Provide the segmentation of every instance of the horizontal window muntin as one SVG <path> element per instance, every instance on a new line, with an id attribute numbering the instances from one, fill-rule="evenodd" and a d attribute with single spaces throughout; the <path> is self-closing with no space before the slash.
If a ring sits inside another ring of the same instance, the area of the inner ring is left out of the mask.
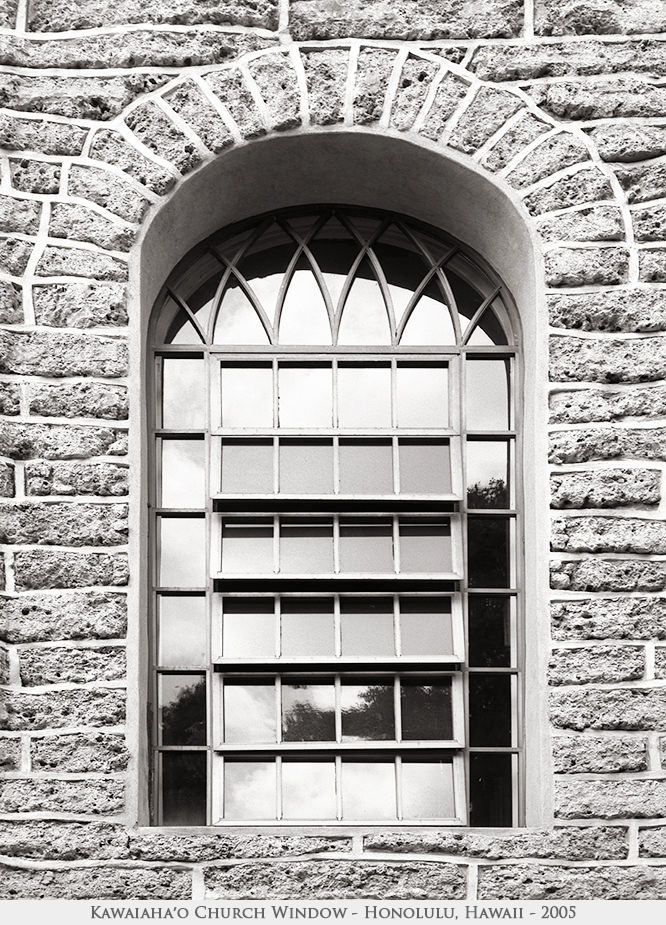
<path id="1" fill-rule="evenodd" d="M 355 755 L 348 753 L 315 758 L 307 753 L 270 756 L 215 754 L 213 758 L 213 824 L 221 825 L 255 821 L 271 825 L 289 821 L 340 824 L 361 822 L 367 825 L 401 822 L 414 825 L 424 822 L 459 825 L 466 821 L 463 756 L 434 750 L 417 755 Z"/>

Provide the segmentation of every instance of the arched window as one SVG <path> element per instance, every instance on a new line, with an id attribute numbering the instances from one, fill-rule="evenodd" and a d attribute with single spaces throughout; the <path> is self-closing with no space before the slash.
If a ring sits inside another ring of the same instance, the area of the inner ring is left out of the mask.
<path id="1" fill-rule="evenodd" d="M 151 500 L 152 570 L 153 821 L 158 825 L 318 823 L 512 825 L 521 822 L 519 521 L 517 509 L 516 350 L 510 297 L 493 273 L 458 243 L 433 229 L 389 213 L 327 205 L 282 211 L 224 230 L 197 247 L 174 270 L 156 303 L 151 328 L 154 370 L 153 495 Z"/>

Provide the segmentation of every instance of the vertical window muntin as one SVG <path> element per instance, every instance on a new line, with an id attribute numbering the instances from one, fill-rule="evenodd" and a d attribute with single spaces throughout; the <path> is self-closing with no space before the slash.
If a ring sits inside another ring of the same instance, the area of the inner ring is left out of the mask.
<path id="1" fill-rule="evenodd" d="M 468 696 L 469 678 L 474 674 L 485 676 L 500 675 L 508 680 L 511 692 L 511 741 L 509 746 L 487 746 L 470 744 L 470 709 L 464 709 L 465 749 L 447 753 L 457 768 L 455 779 L 456 803 L 456 818 L 431 820 L 440 823 L 444 822 L 453 824 L 468 821 L 464 807 L 469 795 L 465 796 L 465 776 L 467 776 L 467 787 L 473 787 L 473 773 L 465 775 L 463 766 L 474 760 L 474 756 L 508 756 L 511 763 L 512 810 L 510 821 L 505 815 L 497 824 L 517 824 L 521 817 L 520 795 L 518 765 L 521 759 L 518 736 L 520 697 L 518 656 L 522 640 L 519 636 L 520 623 L 517 610 L 520 605 L 517 576 L 521 564 L 516 553 L 519 543 L 516 503 L 517 488 L 515 463 L 518 457 L 516 450 L 517 434 L 513 417 L 515 398 L 514 391 L 517 378 L 515 374 L 515 349 L 511 345 L 487 346 L 477 341 L 475 345 L 466 346 L 474 322 L 473 318 L 461 346 L 431 347 L 426 346 L 410 347 L 397 345 L 380 347 L 367 345 L 353 346 L 349 345 L 308 347 L 302 345 L 286 349 L 276 344 L 244 347 L 228 344 L 221 345 L 203 344 L 195 346 L 191 343 L 181 346 L 176 343 L 157 347 L 155 352 L 158 368 L 161 358 L 202 358 L 208 383 L 207 391 L 211 407 L 207 409 L 209 426 L 193 427 L 179 426 L 172 430 L 157 428 L 155 434 L 157 438 L 196 439 L 204 443 L 208 460 L 208 488 L 203 508 L 180 508 L 164 511 L 157 509 L 158 497 L 153 498 L 156 507 L 152 530 L 154 538 L 159 531 L 155 529 L 161 516 L 186 520 L 189 513 L 197 519 L 205 519 L 209 526 L 206 533 L 207 561 L 218 561 L 208 548 L 208 543 L 215 544 L 216 528 L 209 525 L 217 523 L 233 497 L 225 497 L 219 484 L 213 478 L 213 473 L 219 474 L 220 449 L 225 438 L 263 438 L 272 440 L 274 461 L 273 465 L 274 487 L 279 495 L 279 449 L 281 439 L 295 438 L 299 435 L 317 439 L 330 438 L 336 457 L 334 468 L 337 480 L 339 469 L 337 462 L 341 441 L 347 438 L 377 440 L 389 436 L 392 443 L 394 490 L 391 496 L 385 496 L 385 502 L 398 497 L 397 471 L 396 461 L 399 457 L 400 428 L 396 424 L 395 411 L 395 370 L 400 362 L 415 365 L 433 362 L 446 364 L 449 369 L 449 419 L 446 426 L 415 430 L 420 436 L 423 432 L 428 439 L 448 439 L 452 471 L 452 491 L 437 498 L 439 502 L 452 501 L 455 496 L 459 501 L 444 507 L 447 517 L 457 517 L 456 513 L 448 513 L 454 506 L 462 521 L 462 535 L 465 540 L 468 511 L 477 518 L 497 521 L 505 518 L 511 535 L 510 550 L 511 572 L 510 587 L 484 589 L 480 586 L 470 587 L 467 578 L 467 568 L 462 570 L 463 574 L 455 576 L 459 593 L 457 600 L 465 613 L 464 624 L 465 638 L 469 631 L 467 613 L 469 597 L 481 598 L 485 595 L 506 598 L 510 612 L 509 627 L 511 659 L 509 666 L 473 666 L 465 660 L 457 667 L 464 682 L 465 702 Z M 280 365 L 313 364 L 320 366 L 332 363 L 338 369 L 340 364 L 373 363 L 389 363 L 393 369 L 394 382 L 392 394 L 394 412 L 389 428 L 350 428 L 346 430 L 334 426 L 334 420 L 329 428 L 304 429 L 296 427 L 280 428 L 278 403 L 274 402 L 272 427 L 268 432 L 263 428 L 224 428 L 216 405 L 219 401 L 220 391 L 219 371 L 220 363 L 235 364 L 241 363 L 269 365 L 276 371 Z M 489 359 L 492 357 L 505 359 L 510 367 L 508 393 L 511 418 L 495 429 L 482 422 L 478 429 L 466 429 L 464 414 L 460 417 L 460 410 L 465 407 L 462 398 L 467 364 L 471 361 Z M 510 499 L 504 507 L 481 508 L 468 505 L 462 478 L 467 443 L 470 439 L 474 442 L 506 442 L 508 455 L 514 462 L 513 471 L 510 461 L 507 467 L 508 472 L 512 472 L 509 482 Z M 221 594 L 216 590 L 214 573 L 209 572 L 204 578 L 204 585 L 170 588 L 165 592 L 167 596 L 190 595 L 196 587 L 198 594 L 204 593 L 208 611 L 207 630 L 210 653 L 217 630 L 215 613 L 220 609 L 215 605 Z M 221 824 L 233 823 L 234 820 L 222 820 L 216 817 L 215 807 L 220 805 L 219 789 L 224 771 L 219 776 L 216 769 L 224 761 L 211 744 L 211 736 L 209 731 L 208 746 L 197 746 L 197 750 L 205 750 L 208 755 L 208 778 L 207 821 Z M 215 686 L 219 681 L 220 675 L 212 660 L 205 669 L 208 722 L 208 729 L 213 730 L 216 717 L 213 703 Z M 475 268 L 468 259 L 451 249 L 437 262 L 433 275 L 443 276 L 442 288 L 451 291 L 441 269 L 452 259 L 465 262 L 467 270 Z M 156 796 L 155 803 L 157 823 L 162 823 L 160 788 L 161 760 L 157 760 L 154 776 Z M 246 507 L 253 518 L 261 509 L 254 503 L 248 506 L 245 499 L 236 497 L 230 508 L 233 515 L 238 516 Z M 158 371 L 156 391 L 157 406 L 160 407 L 161 377 Z M 501 289 L 497 285 L 484 304 L 491 304 Z M 173 667 L 159 665 L 156 653 L 155 662 L 158 671 L 173 672 Z M 335 480 L 331 498 L 340 500 L 340 491 Z M 396 755 L 396 781 L 400 778 L 400 756 Z M 280 824 L 280 820 L 260 819 L 261 824 Z M 381 515 L 382 511 L 373 504 L 371 513 L 373 517 Z M 461 337 L 459 325 L 454 311 L 454 324 L 457 336 Z M 197 674 L 193 666 L 184 667 L 177 670 Z M 405 314 L 400 326 L 405 330 L 409 319 Z M 213 313 L 209 317 L 209 331 L 213 330 Z M 336 806 L 340 809 L 340 796 L 338 792 Z M 218 285 L 217 302 L 223 286 Z M 250 499 L 256 503 L 263 500 L 259 497 Z M 158 686 L 155 678 L 153 685 L 154 694 Z M 401 800 L 399 788 L 396 795 L 399 804 Z M 271 323 L 267 318 L 262 318 L 262 324 Z M 363 824 L 371 824 L 370 820 L 362 818 Z M 455 487 L 460 485 L 461 491 L 456 495 Z M 420 497 L 427 504 L 433 500 Z M 153 559 L 157 563 L 158 553 L 157 549 Z M 278 793 L 276 798 L 278 807 L 281 799 Z M 340 759 L 339 755 L 335 762 L 338 769 Z M 164 752 L 180 747 L 170 746 Z M 412 297 L 411 302 L 416 304 L 418 298 Z M 157 704 L 157 698 L 153 695 L 152 702 Z M 275 670 L 279 670 L 279 663 L 275 662 Z M 428 821 L 408 819 L 409 822 Z M 256 595 L 264 592 L 259 590 L 252 593 Z M 383 824 L 390 820 L 376 820 Z M 160 466 L 156 457 L 154 466 Z M 153 632 L 155 647 L 157 635 Z M 157 418 L 157 424 L 162 425 L 161 419 Z M 284 291 L 279 297 L 284 301 Z M 195 313 L 187 311 L 190 318 Z M 288 283 L 281 288 L 288 290 Z M 471 822 L 475 822 L 472 811 Z M 284 590 L 278 589 L 283 597 Z M 410 236 L 415 240 L 416 233 Z M 157 456 L 153 447 L 153 456 Z"/>

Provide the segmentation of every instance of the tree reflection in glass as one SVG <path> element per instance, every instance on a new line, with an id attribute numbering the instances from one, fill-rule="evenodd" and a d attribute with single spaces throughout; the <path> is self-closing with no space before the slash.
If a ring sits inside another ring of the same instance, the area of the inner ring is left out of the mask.
<path id="1" fill-rule="evenodd" d="M 395 739 L 394 687 L 392 683 L 359 683 L 343 681 L 341 688 L 342 742 L 352 742 Z"/>
<path id="2" fill-rule="evenodd" d="M 449 740 L 453 738 L 453 726 L 451 696 L 451 679 L 420 681 L 402 678 L 400 691 L 401 695 L 401 715 L 402 735 L 404 740 Z"/>
<path id="3" fill-rule="evenodd" d="M 282 741 L 335 741 L 335 689 L 332 681 L 326 684 L 320 683 L 282 683 Z"/>
<path id="4" fill-rule="evenodd" d="M 205 676 L 201 674 L 160 674 L 159 679 L 159 708 L 161 739 L 161 745 L 206 745 L 206 695 Z"/>
<path id="5" fill-rule="evenodd" d="M 492 508 L 508 508 L 510 504 L 508 486 L 509 444 L 505 441 L 478 441 L 468 440 L 466 445 L 467 467 L 467 503 L 469 508 L 483 509 Z"/>

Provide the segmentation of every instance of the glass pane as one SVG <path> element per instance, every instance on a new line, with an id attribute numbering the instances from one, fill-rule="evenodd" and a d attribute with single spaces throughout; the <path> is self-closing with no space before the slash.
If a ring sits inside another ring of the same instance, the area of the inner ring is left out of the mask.
<path id="1" fill-rule="evenodd" d="M 380 365 L 364 366 L 340 363 L 338 367 L 338 425 L 343 428 L 387 428 L 391 426 L 391 371 L 389 365 Z"/>
<path id="2" fill-rule="evenodd" d="M 359 252 L 360 246 L 355 240 L 351 239 L 349 233 L 337 219 L 330 219 L 310 243 L 310 249 L 322 272 L 330 295 L 334 311 L 338 310 L 338 304 L 345 281 Z"/>
<path id="3" fill-rule="evenodd" d="M 162 803 L 161 824 L 165 826 L 206 825 L 207 763 L 207 753 L 202 751 L 195 752 L 169 752 L 161 754 L 162 794 Z"/>
<path id="4" fill-rule="evenodd" d="M 502 667 L 511 665 L 511 637 L 510 602 L 508 598 L 472 595 L 469 599 L 468 623 L 469 627 L 469 664 L 476 667 Z"/>
<path id="5" fill-rule="evenodd" d="M 394 695 L 393 682 L 379 683 L 358 683 L 343 681 L 340 691 L 342 719 L 342 742 L 351 742 L 389 740 L 395 740 Z"/>
<path id="6" fill-rule="evenodd" d="M 454 296 L 460 319 L 461 328 L 464 334 L 469 323 L 483 302 L 485 297 L 464 279 L 463 275 L 480 280 L 480 274 L 470 263 L 458 254 L 446 267 L 446 276 Z M 462 276 L 452 271 L 456 265 Z"/>
<path id="7" fill-rule="evenodd" d="M 219 284 L 224 273 L 224 269 L 219 260 L 211 252 L 204 252 L 197 259 L 193 260 L 179 277 L 176 286 L 176 292 L 188 305 L 196 317 L 204 333 L 206 333 L 213 303 Z"/>
<path id="8" fill-rule="evenodd" d="M 466 456 L 467 484 L 467 503 L 469 508 L 506 508 L 510 507 L 508 475 L 508 443 L 504 441 L 476 441 L 468 440 Z"/>
<path id="9" fill-rule="evenodd" d="M 405 309 L 414 293 L 421 283 L 429 269 L 429 265 L 421 254 L 415 251 L 415 246 L 396 226 L 392 224 L 372 248 L 380 262 L 388 283 L 396 319 L 400 323 Z"/>
<path id="10" fill-rule="evenodd" d="M 224 766 L 224 818 L 229 819 L 274 819 L 276 815 L 276 771 L 274 761 L 240 761 L 225 759 Z"/>
<path id="11" fill-rule="evenodd" d="M 401 599 L 400 598 L 400 618 L 401 652 L 402 656 L 422 656 L 452 654 L 453 650 L 451 603 L 447 598 L 434 599 L 428 598 Z"/>
<path id="12" fill-rule="evenodd" d="M 402 739 L 407 740 L 448 740 L 453 738 L 453 726 L 450 679 L 419 681 L 401 678 L 401 687 Z"/>
<path id="13" fill-rule="evenodd" d="M 342 818 L 348 820 L 396 820 L 396 796 L 395 767 L 393 761 L 355 761 L 343 760 L 341 772 L 342 782 Z"/>
<path id="14" fill-rule="evenodd" d="M 448 426 L 448 370 L 445 365 L 399 364 L 397 370 L 397 414 L 398 426 L 409 428 L 423 427 L 428 428 L 443 428 Z"/>
<path id="15" fill-rule="evenodd" d="M 283 599 L 281 603 L 281 626 L 282 656 L 333 656 L 335 652 L 334 633 L 333 604 L 331 600 Z"/>
<path id="16" fill-rule="evenodd" d="M 474 359 L 466 362 L 467 426 L 469 430 L 507 430 L 509 424 L 508 360 L 488 360 Z"/>
<path id="17" fill-rule="evenodd" d="M 224 742 L 229 743 L 274 743 L 276 739 L 276 702 L 275 685 L 271 682 L 240 682 L 225 680 L 224 685 Z"/>
<path id="18" fill-rule="evenodd" d="M 217 344 L 242 345 L 268 344 L 269 340 L 264 327 L 250 300 L 234 278 L 228 284 L 222 300 L 215 327 L 213 342 Z"/>
<path id="19" fill-rule="evenodd" d="M 158 525 L 159 529 L 159 584 L 163 587 L 204 587 L 206 579 L 205 556 L 205 518 L 172 518 L 160 517 Z"/>
<path id="20" fill-rule="evenodd" d="M 226 598 L 223 604 L 223 654 L 225 658 L 246 658 L 275 657 L 275 638 L 276 619 L 273 599 L 246 599 L 240 598 L 232 599 Z"/>
<path id="21" fill-rule="evenodd" d="M 280 526 L 280 572 L 294 574 L 319 572 L 332 573 L 334 568 L 333 549 L 333 529 L 331 523 L 320 523 L 309 521 L 283 521 Z"/>
<path id="22" fill-rule="evenodd" d="M 158 678 L 158 701 L 161 745 L 206 745 L 206 687 L 204 674 L 160 674 Z"/>
<path id="23" fill-rule="evenodd" d="M 450 494 L 452 490 L 451 473 L 450 446 L 448 441 L 438 441 L 430 442 L 400 439 L 399 444 L 400 478 L 400 492 L 408 494 Z"/>
<path id="24" fill-rule="evenodd" d="M 468 558 L 469 586 L 481 588 L 506 588 L 510 586 L 509 579 L 509 519 L 497 517 L 470 517 L 468 519 Z"/>
<path id="25" fill-rule="evenodd" d="M 222 571 L 229 574 L 266 573 L 273 573 L 273 523 L 251 524 L 246 524 L 235 522 L 224 522 L 222 526 Z"/>
<path id="26" fill-rule="evenodd" d="M 326 684 L 294 683 L 282 683 L 282 737 L 285 742 L 306 741 L 335 741 L 335 689 L 332 681 Z"/>
<path id="27" fill-rule="evenodd" d="M 338 336 L 338 343 L 346 345 L 391 345 L 391 335 L 386 307 L 382 293 L 369 260 L 365 259 L 360 264 L 344 305 Z"/>
<path id="28" fill-rule="evenodd" d="M 300 344 L 327 345 L 332 343 L 331 331 L 325 302 L 315 276 L 304 256 L 299 261 L 298 268 L 294 273 L 286 293 L 279 325 L 279 344 Z"/>
<path id="29" fill-rule="evenodd" d="M 230 441 L 224 440 L 222 444 L 221 463 L 221 491 L 226 494 L 273 494 L 273 441 L 234 440 Z"/>
<path id="30" fill-rule="evenodd" d="M 451 316 L 437 285 L 431 282 L 426 288 L 424 294 L 420 296 L 407 322 L 400 341 L 401 345 L 455 345 L 457 341 Z"/>
<path id="31" fill-rule="evenodd" d="M 273 427 L 273 378 L 271 365 L 247 365 L 243 366 L 222 365 L 221 372 L 222 412 L 222 426 L 238 428 Z"/>
<path id="32" fill-rule="evenodd" d="M 471 754 L 470 759 L 470 826 L 508 827 L 513 825 L 512 808 L 512 754 Z"/>
<path id="33" fill-rule="evenodd" d="M 163 358 L 162 392 L 162 427 L 168 429 L 200 429 L 206 427 L 205 384 L 205 369 L 203 359 Z"/>
<path id="34" fill-rule="evenodd" d="M 484 312 L 468 340 L 469 345 L 505 345 L 508 343 L 506 334 L 497 314 L 492 308 L 495 307 L 500 316 L 506 316 L 506 310 L 500 298 L 498 296 Z"/>
<path id="35" fill-rule="evenodd" d="M 375 601 L 360 598 L 358 599 L 342 599 L 341 604 L 341 618 L 342 656 L 395 656 L 393 603 L 391 599 Z"/>
<path id="36" fill-rule="evenodd" d="M 335 763 L 331 761 L 301 761 L 282 760 L 282 819 L 308 819 L 313 820 L 332 819 L 336 817 Z"/>
<path id="37" fill-rule="evenodd" d="M 205 446 L 203 440 L 161 440 L 162 453 L 161 468 L 161 506 L 177 508 L 202 508 L 205 503 Z"/>
<path id="38" fill-rule="evenodd" d="M 394 572 L 392 525 L 390 521 L 360 521 L 349 522 L 342 520 L 340 524 L 340 571 L 345 572 Z"/>
<path id="39" fill-rule="evenodd" d="M 250 245 L 238 265 L 239 271 L 249 283 L 253 291 L 258 298 L 269 319 L 274 322 L 277 298 L 284 275 L 292 259 L 296 249 L 296 242 L 282 229 L 274 223 Z"/>
<path id="40" fill-rule="evenodd" d="M 469 677 L 469 721 L 470 745 L 483 747 L 502 746 L 511 746 L 511 676 L 507 674 L 491 674 L 487 675 L 472 673 Z"/>
<path id="41" fill-rule="evenodd" d="M 180 666 L 203 666 L 206 661 L 207 646 L 206 641 L 206 612 L 204 597 L 180 596 L 161 596 L 158 600 L 158 664 L 171 667 Z"/>
<path id="42" fill-rule="evenodd" d="M 167 343 L 176 344 L 198 345 L 202 342 L 201 337 L 190 319 L 189 315 L 182 309 L 174 319 L 169 328 L 166 340 Z"/>
<path id="43" fill-rule="evenodd" d="M 332 371 L 330 366 L 301 365 L 281 365 L 279 369 L 279 425 L 284 428 L 323 427 L 330 427 L 332 423 Z"/>
<path id="44" fill-rule="evenodd" d="M 400 572 L 451 572 L 453 567 L 450 522 L 434 522 L 423 520 L 424 521 L 400 522 Z"/>
<path id="45" fill-rule="evenodd" d="M 341 494 L 393 494 L 393 484 L 392 445 L 390 441 L 354 440 L 341 440 L 339 448 L 339 489 Z"/>
<path id="46" fill-rule="evenodd" d="M 454 798 L 453 766 L 451 761 L 416 761 L 402 758 L 402 805 L 403 819 L 415 820 L 420 819 L 447 819 L 455 817 Z"/>
<path id="47" fill-rule="evenodd" d="M 281 439 L 279 450 L 279 462 L 280 468 L 279 481 L 281 493 L 297 495 L 310 494 L 331 494 L 333 490 L 333 447 L 331 441 L 288 440 Z"/>

